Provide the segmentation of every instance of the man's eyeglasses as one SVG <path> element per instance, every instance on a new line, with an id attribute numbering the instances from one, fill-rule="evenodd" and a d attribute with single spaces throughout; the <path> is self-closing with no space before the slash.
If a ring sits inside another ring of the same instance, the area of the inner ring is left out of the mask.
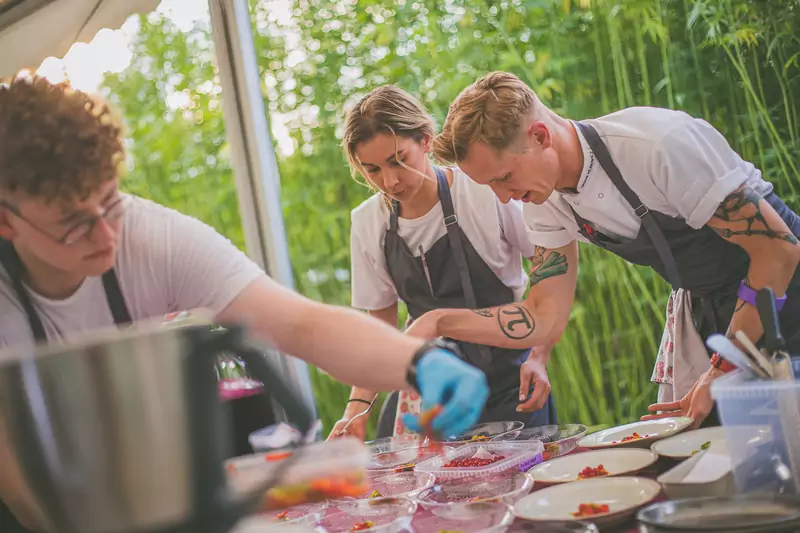
<path id="1" fill-rule="evenodd" d="M 102 210 L 99 214 L 87 218 L 71 227 L 62 237 L 56 237 L 49 232 L 43 229 L 22 215 L 16 207 L 5 202 L 0 201 L 0 206 L 4 207 L 10 211 L 16 216 L 41 233 L 56 242 L 63 245 L 71 245 L 76 243 L 91 233 L 99 220 L 104 219 L 107 223 L 114 222 L 120 219 L 124 213 L 126 196 L 121 196 Z"/>

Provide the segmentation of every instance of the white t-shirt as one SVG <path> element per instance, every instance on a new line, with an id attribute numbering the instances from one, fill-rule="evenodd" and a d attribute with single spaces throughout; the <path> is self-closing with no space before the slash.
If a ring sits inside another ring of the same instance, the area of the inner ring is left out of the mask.
<path id="1" fill-rule="evenodd" d="M 218 315 L 249 284 L 264 273 L 259 266 L 211 227 L 195 219 L 147 200 L 128 196 L 115 268 L 126 304 L 134 322 L 151 319 L 176 311 L 205 308 Z M 64 300 L 52 300 L 27 290 L 50 342 L 58 342 L 94 329 L 105 328 L 114 324 L 100 276 L 86 279 L 74 294 Z M 0 266 L 0 347 L 33 344 L 33 334 L 4 269 Z"/>
<path id="2" fill-rule="evenodd" d="M 637 107 L 627 109 L 599 118 L 586 121 L 594 127 L 604 142 L 627 184 L 650 210 L 683 219 L 690 227 L 698 229 L 704 226 L 724 199 L 746 181 L 760 195 L 768 194 L 773 187 L 762 179 L 761 172 L 734 152 L 722 135 L 708 123 L 681 112 L 656 108 Z M 576 239 L 587 242 L 580 234 L 570 207 L 608 236 L 632 239 L 637 236 L 641 221 L 596 160 L 581 133 L 577 129 L 584 156 L 584 168 L 575 195 L 554 191 L 543 205 L 525 204 L 524 215 L 531 239 L 535 244 L 549 248 L 561 247 Z"/>
<path id="3" fill-rule="evenodd" d="M 500 280 L 513 291 L 515 299 L 521 299 L 527 285 L 527 278 L 522 267 L 522 256 L 532 257 L 534 247 L 527 237 L 522 215 L 522 205 L 517 202 L 502 204 L 489 187 L 475 183 L 458 168 L 453 168 L 454 177 L 450 190 L 459 225 L 477 252 Z M 384 252 L 385 235 L 389 225 L 390 212 L 381 195 L 377 193 L 353 210 L 351 232 L 352 307 L 365 310 L 385 309 L 398 301 L 398 296 L 387 267 Z M 398 233 L 416 257 L 420 256 L 420 245 L 426 253 L 435 242 L 446 235 L 441 203 L 437 202 L 429 212 L 416 219 L 398 218 Z"/>

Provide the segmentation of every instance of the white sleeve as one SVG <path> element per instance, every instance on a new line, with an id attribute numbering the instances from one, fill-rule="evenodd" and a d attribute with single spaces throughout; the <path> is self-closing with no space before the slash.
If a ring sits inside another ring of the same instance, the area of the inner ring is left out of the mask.
<path id="1" fill-rule="evenodd" d="M 372 311 L 384 309 L 397 302 L 398 298 L 395 287 L 389 275 L 382 249 L 382 243 L 378 232 L 373 233 L 366 230 L 363 219 L 353 216 L 351 220 L 351 306 L 357 309 Z"/>
<path id="2" fill-rule="evenodd" d="M 537 205 L 532 203 L 524 204 L 523 210 L 525 223 L 527 228 L 528 239 L 533 245 L 553 249 L 565 246 L 575 239 L 566 229 L 551 210 L 547 204 Z"/>
<path id="3" fill-rule="evenodd" d="M 501 231 L 506 241 L 526 258 L 534 256 L 534 243 L 530 240 L 524 218 L 523 213 L 523 207 L 521 202 L 512 200 L 504 204 L 495 196 L 495 202 L 497 206 Z"/>
<path id="4" fill-rule="evenodd" d="M 761 183 L 761 173 L 752 164 L 742 159 L 730 146 L 724 136 L 708 123 L 699 119 L 693 119 L 672 131 L 661 140 L 653 155 L 652 164 L 652 175 L 655 185 L 665 196 L 668 203 L 673 206 L 690 227 L 698 229 L 705 225 L 723 200 L 746 181 Z"/>
<path id="5" fill-rule="evenodd" d="M 167 277 L 166 289 L 169 296 L 169 305 L 172 310 L 208 309 L 216 315 L 223 311 L 249 284 L 264 274 L 261 268 L 228 240 L 211 227 L 196 219 L 171 210 L 165 210 L 160 231 L 151 233 L 153 240 L 160 242 L 163 247 L 158 255 L 165 259 L 165 271 L 159 275 Z M 158 242 L 152 242 L 152 246 L 158 246 Z"/>

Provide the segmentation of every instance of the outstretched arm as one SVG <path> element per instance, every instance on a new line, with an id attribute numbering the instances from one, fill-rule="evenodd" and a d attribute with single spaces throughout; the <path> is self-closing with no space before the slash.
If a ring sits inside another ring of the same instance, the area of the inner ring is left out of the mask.
<path id="1" fill-rule="evenodd" d="M 521 349 L 554 344 L 561 336 L 566 327 L 573 302 L 577 277 L 578 259 L 578 246 L 575 240 L 563 247 L 552 249 L 537 246 L 531 259 L 532 267 L 529 275 L 531 288 L 527 300 L 484 309 L 437 309 L 423 315 L 408 330 L 409 334 L 425 338 L 441 336 L 468 342 L 514 349 Z"/>

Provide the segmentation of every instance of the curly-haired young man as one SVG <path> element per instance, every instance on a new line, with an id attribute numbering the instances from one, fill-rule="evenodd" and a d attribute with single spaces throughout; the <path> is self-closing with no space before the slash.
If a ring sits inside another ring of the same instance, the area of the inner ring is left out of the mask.
<path id="1" fill-rule="evenodd" d="M 42 342 L 62 342 L 88 330 L 158 317 L 174 311 L 198 308 L 211 309 L 219 322 L 245 322 L 253 335 L 325 369 L 342 381 L 374 390 L 417 388 L 426 404 L 444 403 L 445 407 L 432 425 L 440 431 L 455 435 L 471 426 L 480 415 L 488 393 L 485 376 L 436 342 L 424 342 L 356 311 L 316 303 L 280 286 L 222 236 L 204 223 L 146 200 L 119 192 L 125 154 L 121 123 L 103 100 L 33 76 L 21 75 L 0 86 L 0 340 L 0 345 L 19 346 Z M 14 450 L 0 449 L 0 496 L 24 524 L 36 527 L 38 514 L 19 473 L 10 467 Z M 8 511 L 0 501 L 0 521 L 3 533 L 14 531 Z M 379 366 L 382 372 L 363 372 Z"/>

